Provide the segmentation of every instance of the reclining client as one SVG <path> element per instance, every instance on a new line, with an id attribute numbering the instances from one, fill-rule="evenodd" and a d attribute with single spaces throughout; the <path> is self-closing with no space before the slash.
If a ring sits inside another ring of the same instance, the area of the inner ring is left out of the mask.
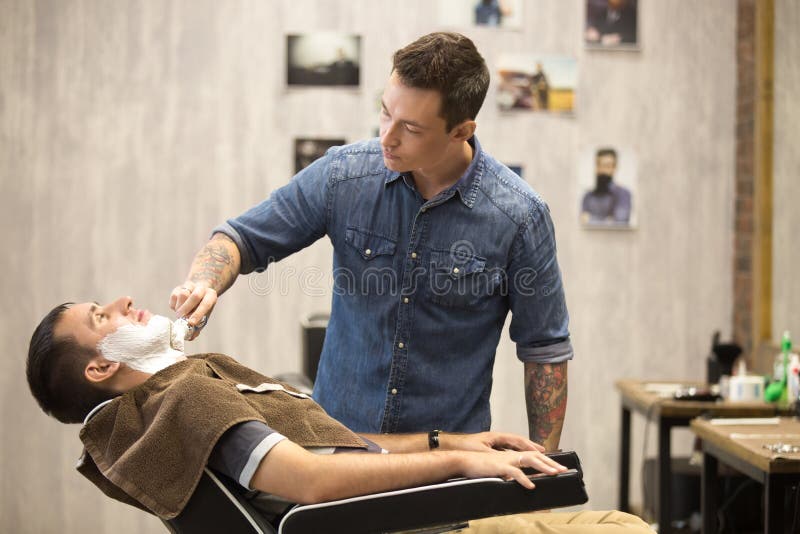
<path id="1" fill-rule="evenodd" d="M 329 416 L 310 397 L 237 363 L 234 359 L 217 353 L 186 357 L 183 350 L 186 324 L 136 308 L 128 296 L 102 306 L 93 302 L 59 305 L 48 313 L 34 331 L 29 348 L 27 374 L 30 389 L 44 411 L 64 423 L 85 423 L 79 434 L 85 450 L 77 469 L 110 496 L 165 518 L 175 517 L 186 505 L 207 464 L 246 487 L 263 493 L 262 509 L 277 514 L 290 503 L 314 503 L 443 481 L 453 477 L 507 477 L 532 490 L 535 484 L 520 469 L 528 466 L 550 475 L 566 469 L 542 453 L 544 448 L 521 436 L 493 432 L 439 435 L 439 449 L 430 452 L 428 434 L 388 435 L 357 435 Z M 525 514 L 525 532 L 563 532 L 649 531 L 640 519 L 618 512 L 580 512 L 551 514 Z M 473 521 L 470 531 L 497 527 L 497 520 L 521 521 L 520 516 Z"/>

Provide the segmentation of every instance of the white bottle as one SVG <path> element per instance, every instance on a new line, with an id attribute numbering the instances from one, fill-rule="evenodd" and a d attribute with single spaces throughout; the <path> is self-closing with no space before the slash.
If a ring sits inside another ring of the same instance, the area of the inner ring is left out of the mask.
<path id="1" fill-rule="evenodd" d="M 791 401 L 797 401 L 800 396 L 800 355 L 792 353 L 790 357 L 788 365 L 788 375 L 787 379 L 788 397 Z"/>

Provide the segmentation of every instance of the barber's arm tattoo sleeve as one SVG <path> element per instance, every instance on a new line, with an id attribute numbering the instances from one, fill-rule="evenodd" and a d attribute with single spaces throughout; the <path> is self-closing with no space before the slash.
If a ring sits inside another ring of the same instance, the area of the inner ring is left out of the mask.
<path id="1" fill-rule="evenodd" d="M 530 439 L 543 445 L 548 452 L 558 449 L 559 442 L 565 415 L 567 403 L 567 361 L 557 363 L 525 363 L 525 391 Z"/>
<path id="2" fill-rule="evenodd" d="M 194 258 L 188 279 L 195 283 L 204 283 L 215 290 L 219 295 L 232 285 L 240 271 L 241 258 L 236 244 L 227 236 L 217 232 L 197 254 Z"/>

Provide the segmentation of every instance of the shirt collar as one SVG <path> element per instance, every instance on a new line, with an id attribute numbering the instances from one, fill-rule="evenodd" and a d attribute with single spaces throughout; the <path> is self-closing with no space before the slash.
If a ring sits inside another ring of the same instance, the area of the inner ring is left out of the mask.
<path id="1" fill-rule="evenodd" d="M 473 156 L 469 166 L 464 173 L 459 179 L 449 190 L 453 190 L 458 191 L 461 200 L 467 207 L 472 208 L 476 200 L 478 190 L 485 167 L 481 145 L 475 135 L 467 141 L 473 149 Z M 405 173 L 390 170 L 385 180 L 386 185 L 392 183 L 405 174 Z"/>
<path id="2" fill-rule="evenodd" d="M 485 167 L 485 164 L 481 146 L 476 136 L 474 136 L 468 140 L 473 149 L 473 158 L 465 172 L 453 187 L 459 192 L 461 200 L 467 207 L 472 208 L 476 200 L 477 194 Z"/>
<path id="3" fill-rule="evenodd" d="M 395 181 L 402 176 L 403 176 L 404 173 L 393 171 L 387 169 L 388 172 L 385 180 L 385 184 L 387 185 Z"/>

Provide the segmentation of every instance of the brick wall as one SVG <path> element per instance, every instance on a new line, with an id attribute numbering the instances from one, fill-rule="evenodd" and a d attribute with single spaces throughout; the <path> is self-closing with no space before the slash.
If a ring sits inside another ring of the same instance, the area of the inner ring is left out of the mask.
<path id="1" fill-rule="evenodd" d="M 735 193 L 733 279 L 733 338 L 749 353 L 753 348 L 753 304 L 754 280 L 753 271 L 754 237 L 755 131 L 756 83 L 756 53 L 755 20 L 756 0 L 738 0 L 736 52 L 737 64 L 736 113 L 736 146 Z"/>

